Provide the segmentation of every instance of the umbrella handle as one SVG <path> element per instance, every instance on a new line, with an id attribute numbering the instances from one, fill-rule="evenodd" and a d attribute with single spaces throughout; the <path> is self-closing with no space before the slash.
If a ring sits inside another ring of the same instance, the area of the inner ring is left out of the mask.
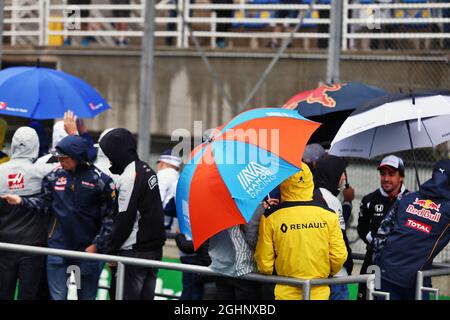
<path id="1" fill-rule="evenodd" d="M 269 203 L 267 199 L 264 199 L 264 202 L 268 205 L 268 209 L 271 209 L 272 205 Z"/>
<path id="2" fill-rule="evenodd" d="M 344 169 L 345 181 L 345 188 L 349 188 L 350 186 L 348 180 L 348 176 L 346 170 L 347 169 Z"/>

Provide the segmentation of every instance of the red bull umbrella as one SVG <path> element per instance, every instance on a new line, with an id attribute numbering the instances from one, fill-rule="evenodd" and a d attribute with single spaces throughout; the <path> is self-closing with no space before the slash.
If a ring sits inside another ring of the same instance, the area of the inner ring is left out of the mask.
<path id="1" fill-rule="evenodd" d="M 176 203 L 180 231 L 193 239 L 194 247 L 198 248 L 203 242 L 215 234 L 234 225 L 244 224 L 250 220 L 255 210 L 265 196 L 284 180 L 300 170 L 303 150 L 311 134 L 321 125 L 304 118 L 294 111 L 277 108 L 260 108 L 241 113 L 227 124 L 215 130 L 208 141 L 197 147 L 192 151 L 190 160 L 183 169 L 177 186 Z"/>
<path id="2" fill-rule="evenodd" d="M 291 98 L 284 104 L 282 108 L 293 110 L 297 110 L 301 115 L 315 121 L 322 123 L 322 125 L 313 135 L 310 142 L 330 142 L 337 132 L 340 126 L 351 113 L 356 109 L 366 104 L 373 99 L 388 95 L 388 93 L 382 89 L 364 84 L 355 82 L 348 83 L 324 84 L 315 89 L 302 92 L 297 94 Z"/>

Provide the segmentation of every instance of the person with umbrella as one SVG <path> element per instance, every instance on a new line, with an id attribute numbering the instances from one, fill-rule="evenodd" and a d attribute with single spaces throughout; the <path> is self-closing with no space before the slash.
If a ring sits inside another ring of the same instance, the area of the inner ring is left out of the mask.
<path id="1" fill-rule="evenodd" d="M 327 278 L 339 272 L 348 256 L 336 213 L 319 202 L 313 200 L 314 183 L 312 174 L 307 165 L 303 164 L 301 170 L 280 184 L 281 195 L 281 205 L 274 207 L 263 215 L 261 219 L 255 257 L 259 271 L 264 274 L 272 275 L 275 269 L 277 275 L 304 279 Z M 275 300 L 297 300 L 302 298 L 302 288 L 293 286 L 277 284 L 275 288 Z M 311 300 L 328 300 L 330 293 L 329 286 L 313 286 L 311 290 Z"/>
<path id="2" fill-rule="evenodd" d="M 376 235 L 382 221 L 396 200 L 409 193 L 404 184 L 405 170 L 403 160 L 395 155 L 390 155 L 383 158 L 377 169 L 380 175 L 380 187 L 371 193 L 366 195 L 362 198 L 357 226 L 358 235 L 366 245 L 366 251 L 360 274 L 366 274 L 367 268 L 372 264 L 373 248 L 373 239 Z M 366 284 L 358 284 L 358 300 L 366 300 Z"/>
<path id="3" fill-rule="evenodd" d="M 450 241 L 450 159 L 437 161 L 433 169 L 431 178 L 421 185 L 419 191 L 404 196 L 396 201 L 382 222 L 374 239 L 374 263 L 381 268 L 381 290 L 390 293 L 390 300 L 411 300 L 415 299 L 416 277 L 418 271 L 431 269 L 433 260 Z M 430 288 L 431 284 L 430 278 L 426 278 L 423 285 Z"/>
<path id="4" fill-rule="evenodd" d="M 62 167 L 52 171 L 43 179 L 41 192 L 38 196 L 28 197 L 23 197 L 16 194 L 8 194 L 1 197 L 11 205 L 18 205 L 22 208 L 40 215 L 50 211 L 54 217 L 49 229 L 48 248 L 82 251 L 90 253 L 102 253 L 106 251 L 106 245 L 111 232 L 115 201 L 115 186 L 112 180 L 88 162 L 88 144 L 84 139 L 78 136 L 67 136 L 56 147 L 56 155 Z M 99 278 L 104 264 L 99 262 L 63 258 L 56 256 L 47 256 L 47 274 L 51 300 L 66 300 L 68 291 L 67 282 L 67 267 L 71 265 L 78 265 L 81 272 L 81 287 L 78 291 L 78 299 L 85 300 L 95 300 Z"/>

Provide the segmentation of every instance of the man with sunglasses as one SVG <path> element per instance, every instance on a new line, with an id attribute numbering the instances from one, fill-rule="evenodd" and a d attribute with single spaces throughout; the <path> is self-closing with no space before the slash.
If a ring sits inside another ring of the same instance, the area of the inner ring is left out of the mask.
<path id="1" fill-rule="evenodd" d="M 378 169 L 380 176 L 380 188 L 369 194 L 363 197 L 361 202 L 357 228 L 358 233 L 360 237 L 367 245 L 366 252 L 363 264 L 361 268 L 361 274 L 366 274 L 368 266 L 372 265 L 373 247 L 373 240 L 382 221 L 391 207 L 398 198 L 410 192 L 405 187 L 403 183 L 405 174 L 404 164 L 402 159 L 393 155 L 388 155 L 382 159 Z M 359 284 L 358 295 L 358 300 L 365 300 L 366 296 L 366 288 L 365 284 Z"/>

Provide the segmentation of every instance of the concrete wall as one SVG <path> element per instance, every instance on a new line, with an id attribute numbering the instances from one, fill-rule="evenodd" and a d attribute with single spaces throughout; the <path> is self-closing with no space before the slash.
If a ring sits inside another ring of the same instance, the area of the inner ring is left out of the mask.
<path id="1" fill-rule="evenodd" d="M 151 131 L 153 135 L 169 137 L 176 128 L 185 128 L 193 131 L 193 121 L 202 121 L 204 128 L 213 128 L 229 120 L 240 111 L 240 106 L 261 76 L 273 57 L 273 53 L 264 52 L 252 53 L 242 51 L 208 52 L 210 62 L 232 100 L 232 106 L 223 98 L 199 55 L 193 51 L 170 51 L 156 51 L 155 63 Z M 126 127 L 132 131 L 137 132 L 140 66 L 140 54 L 139 50 L 39 49 L 28 50 L 6 49 L 4 53 L 4 62 L 18 64 L 34 62 L 38 57 L 44 62 L 56 64 L 58 68 L 81 78 L 91 84 L 104 96 L 111 106 L 111 110 L 88 122 L 90 129 L 97 131 L 110 127 Z M 392 56 L 380 61 L 380 55 L 364 56 L 355 54 L 344 56 L 341 66 L 341 81 L 358 81 L 378 86 L 396 93 L 401 87 L 404 91 L 428 88 L 450 88 L 450 66 L 444 62 L 425 61 L 428 57 L 408 57 Z M 326 72 L 326 56 L 322 54 L 291 54 L 280 59 L 254 98 L 246 108 L 270 106 L 275 107 L 280 106 L 296 93 L 316 87 L 319 82 L 323 80 Z M 442 60 L 447 57 L 441 54 L 438 58 Z"/>

